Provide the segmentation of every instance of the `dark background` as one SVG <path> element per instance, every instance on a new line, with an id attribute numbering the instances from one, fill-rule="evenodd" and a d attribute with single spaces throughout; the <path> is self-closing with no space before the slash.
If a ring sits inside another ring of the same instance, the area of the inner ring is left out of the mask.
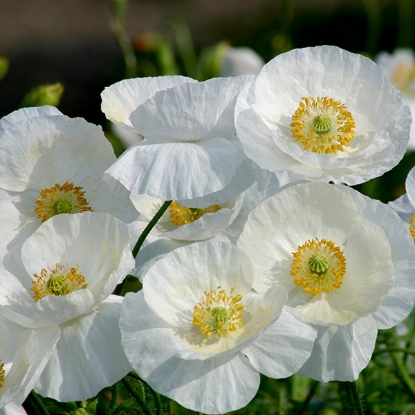
<path id="1" fill-rule="evenodd" d="M 333 44 L 354 52 L 362 52 L 372 55 L 381 50 L 392 51 L 397 44 L 412 46 L 412 34 L 400 31 L 399 1 L 375 0 L 305 0 L 299 1 L 261 0 L 130 0 L 126 17 L 126 28 L 131 40 L 145 33 L 157 31 L 162 33 L 169 39 L 172 21 L 179 18 L 187 25 L 197 51 L 224 39 L 234 46 L 251 46 L 267 61 L 283 50 L 280 40 L 289 38 L 291 47 L 298 47 Z M 111 30 L 111 0 L 0 0 L 0 51 L 10 59 L 10 70 L 0 85 L 0 117 L 18 108 L 25 93 L 39 84 L 62 82 L 66 88 L 59 107 L 65 115 L 83 117 L 90 122 L 103 125 L 106 120 L 100 109 L 100 94 L 104 87 L 124 78 L 124 66 L 122 56 Z M 377 5 L 377 12 L 370 14 L 369 5 Z M 290 9 L 284 12 L 284 6 Z"/>

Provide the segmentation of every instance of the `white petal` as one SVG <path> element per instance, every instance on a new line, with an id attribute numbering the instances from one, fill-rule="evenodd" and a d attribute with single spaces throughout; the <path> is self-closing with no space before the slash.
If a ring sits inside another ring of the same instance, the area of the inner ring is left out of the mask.
<path id="1" fill-rule="evenodd" d="M 112 385 L 126 375 L 131 369 L 121 346 L 121 338 L 118 323 L 122 297 L 111 296 L 92 312 L 72 321 L 61 325 L 62 333 L 58 343 L 49 362 L 36 385 L 35 390 L 42 395 L 61 401 L 69 401 L 84 400 L 93 397 L 104 388 Z"/>
<path id="2" fill-rule="evenodd" d="M 221 414 L 244 407 L 253 399 L 259 387 L 260 379 L 258 372 L 251 366 L 248 359 L 240 354 L 200 361 L 194 360 L 189 361 L 172 358 L 144 379 L 153 389 L 175 400 L 185 407 L 193 410 L 211 414 Z"/>
<path id="3" fill-rule="evenodd" d="M 194 306 L 199 303 L 205 291 L 215 290 L 220 285 L 227 293 L 235 286 L 235 294 L 245 295 L 251 289 L 253 278 L 253 270 L 249 258 L 242 252 L 229 243 L 211 242 L 201 242 L 176 249 L 163 257 L 152 266 L 144 278 L 144 294 L 147 302 L 160 317 L 174 326 L 180 326 L 193 318 Z"/>
<path id="4" fill-rule="evenodd" d="M 61 215 L 54 216 L 37 229 L 34 233 L 24 244 L 22 248 L 22 259 L 28 274 L 32 276 L 40 273 L 42 269 L 55 268 L 55 264 L 59 263 L 64 266 L 67 262 L 71 268 L 79 264 L 79 271 L 85 278 L 88 288 L 96 297 L 97 304 L 109 295 L 116 285 L 135 265 L 129 249 L 130 236 L 126 225 L 110 215 L 105 213 L 85 212 L 81 214 Z"/>
<path id="5" fill-rule="evenodd" d="M 338 381 L 353 381 L 357 379 L 361 371 L 366 367 L 370 360 L 374 349 L 377 335 L 377 329 L 368 329 L 357 322 L 352 325 L 342 326 L 314 326 L 318 331 L 318 336 L 311 356 L 304 366 L 299 370 L 298 374 L 309 377 L 321 382 Z"/>
<path id="6" fill-rule="evenodd" d="M 132 126 L 129 120 L 129 116 L 138 106 L 142 104 L 151 97 L 158 91 L 174 87 L 183 83 L 197 82 L 196 80 L 181 76 L 161 76 L 159 77 L 153 77 L 129 79 L 125 79 L 105 88 L 101 94 L 102 102 L 101 108 L 107 118 L 114 122 L 121 123 Z"/>
<path id="7" fill-rule="evenodd" d="M 46 106 L 35 107 L 21 108 L 12 112 L 4 117 L 0 119 L 0 134 L 2 134 L 9 128 L 13 125 L 21 121 L 24 121 L 28 119 L 33 118 L 40 116 L 57 115 L 63 115 L 56 107 L 45 105 Z"/>
<path id="8" fill-rule="evenodd" d="M 62 115 L 36 117 L 16 124 L 9 128 L 2 138 L 2 145 L 0 149 L 0 179 L 1 187 L 11 191 L 22 191 L 28 189 L 40 190 L 46 187 L 52 187 L 56 183 L 64 183 L 71 176 L 71 181 L 81 186 L 89 175 L 95 178 L 116 160 L 111 146 L 105 138 L 101 128 L 89 123 L 82 119 L 71 119 Z"/>
<path id="9" fill-rule="evenodd" d="M 283 309 L 281 316 L 271 325 L 265 330 L 259 339 L 246 349 L 242 351 L 248 358 L 253 366 L 261 373 L 273 378 L 284 378 L 289 376 L 298 371 L 309 358 L 312 350 L 317 333 L 313 328 L 301 322 Z"/>
<path id="10" fill-rule="evenodd" d="M 221 190 L 229 184 L 236 171 L 236 148 L 224 138 L 216 138 L 196 143 L 172 143 L 134 146 L 129 148 L 106 172 L 119 181 L 130 191 L 140 194 L 144 193 L 162 200 L 181 200 L 199 197 Z"/>
<path id="11" fill-rule="evenodd" d="M 238 93 L 248 81 L 252 80 L 252 76 L 239 76 L 241 77 L 215 78 L 199 83 L 185 83 L 173 88 L 157 92 L 153 97 L 138 107 L 130 116 L 131 123 L 147 140 L 153 143 L 180 142 L 191 142 L 219 136 L 229 136 L 235 133 L 234 118 L 234 107 Z M 220 101 L 216 98 L 220 96 Z"/>
<path id="12" fill-rule="evenodd" d="M 142 290 L 136 293 L 127 293 L 123 301 L 119 323 L 122 338 L 121 343 L 127 357 L 133 368 L 144 378 L 148 376 L 160 366 L 164 364 L 176 355 L 182 343 L 182 339 L 177 334 L 173 327 L 167 323 L 150 309 L 144 299 L 144 294 Z"/>

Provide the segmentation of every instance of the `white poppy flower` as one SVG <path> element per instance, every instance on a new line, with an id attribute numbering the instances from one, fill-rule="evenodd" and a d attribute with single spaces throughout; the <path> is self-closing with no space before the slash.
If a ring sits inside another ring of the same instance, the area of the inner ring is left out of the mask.
<path id="1" fill-rule="evenodd" d="M 5 406 L 5 407 L 0 409 L 0 415 L 27 415 L 27 413 L 21 405 L 16 404 L 13 402 L 10 403 Z"/>
<path id="2" fill-rule="evenodd" d="M 247 85 L 238 97 L 235 112 L 235 118 L 237 133 L 243 145 L 246 155 L 262 167 L 275 172 L 288 171 L 292 178 L 330 181 L 352 185 L 364 182 L 380 175 L 394 167 L 404 155 L 409 137 L 411 118 L 410 111 L 399 91 L 391 86 L 382 70 L 368 58 L 331 46 L 321 46 L 312 48 L 296 49 L 278 56 L 265 65 L 254 81 Z"/>
<path id="3" fill-rule="evenodd" d="M 0 160 L 0 187 L 3 196 L 10 200 L 19 214 L 20 225 L 16 228 L 17 238 L 13 243 L 21 242 L 43 222 L 55 215 L 62 213 L 77 213 L 86 211 L 107 212 L 128 223 L 134 220 L 138 215 L 129 197 L 130 193 L 116 181 L 106 183 L 103 179 L 103 173 L 116 159 L 110 144 L 106 139 L 100 127 L 91 124 L 80 118 L 73 119 L 57 114 L 48 116 L 42 115 L 25 118 L 23 113 L 21 120 L 8 127 L 1 137 Z"/>
<path id="4" fill-rule="evenodd" d="M 286 291 L 278 286 L 260 295 L 252 291 L 253 273 L 252 265 L 248 257 L 230 243 L 200 242 L 177 249 L 164 256 L 151 267 L 144 278 L 143 289 L 137 293 L 127 293 L 122 306 L 120 325 L 123 346 L 128 359 L 135 370 L 153 389 L 173 399 L 188 408 L 206 413 L 223 413 L 243 407 L 256 395 L 260 381 L 259 372 L 277 378 L 287 377 L 298 370 L 309 357 L 315 337 L 315 332 L 282 309 L 286 299 Z"/>
<path id="5" fill-rule="evenodd" d="M 142 141 L 143 137 L 140 131 L 134 128 L 129 119 L 132 112 L 140 105 L 153 96 L 156 92 L 171 88 L 183 83 L 198 82 L 194 79 L 182 76 L 161 76 L 157 77 L 149 77 L 129 79 L 125 79 L 105 88 L 101 95 L 102 102 L 101 109 L 105 115 L 114 125 L 115 131 L 123 143 L 126 147 L 137 144 Z"/>
<path id="6" fill-rule="evenodd" d="M 222 58 L 220 71 L 222 76 L 237 76 L 247 74 L 255 74 L 259 73 L 263 66 L 265 62 L 255 51 L 250 48 L 246 47 L 230 47 L 224 54 Z"/>
<path id="7" fill-rule="evenodd" d="M 40 116 L 57 115 L 63 115 L 56 107 L 46 105 L 44 106 L 23 108 L 16 110 L 0 119 L 0 135 L 4 133 L 10 127 L 18 122 L 33 118 Z"/>
<path id="8" fill-rule="evenodd" d="M 246 159 L 239 142 L 234 136 L 235 130 L 233 113 L 237 94 L 251 78 L 247 75 L 240 77 L 218 78 L 198 83 L 186 83 L 160 91 L 140 105 L 131 114 L 129 119 L 135 130 L 146 138 L 141 143 L 128 149 L 106 172 L 118 180 L 129 190 L 138 194 L 145 194 L 163 200 L 175 200 L 188 206 L 191 199 L 200 198 L 193 207 L 204 207 L 217 203 L 223 203 L 232 199 L 250 186 L 254 181 L 254 175 L 250 160 Z"/>
<path id="9" fill-rule="evenodd" d="M 60 327 L 61 335 L 50 360 L 35 386 L 39 394 L 63 401 L 82 400 L 95 396 L 102 388 L 111 385 L 123 377 L 131 368 L 121 348 L 118 320 L 122 298 L 111 295 L 115 287 L 133 268 L 134 262 L 129 245 L 130 236 L 127 226 L 107 213 L 85 212 L 73 215 L 58 215 L 43 223 L 24 243 L 21 249 L 21 258 L 17 257 L 18 250 L 13 251 L 3 260 L 5 268 L 0 275 L 1 284 L 0 301 L 2 313 L 16 323 L 28 328 Z"/>
<path id="10" fill-rule="evenodd" d="M 404 96 L 411 110 L 412 116 L 415 112 L 415 55 L 413 50 L 409 48 L 401 48 L 396 50 L 392 53 L 382 52 L 376 56 L 375 61 L 384 71 L 391 84 L 397 88 Z M 413 121 L 411 128 L 410 139 L 408 143 L 408 150 L 415 150 L 415 124 Z"/>
<path id="11" fill-rule="evenodd" d="M 7 414 L 14 407 L 18 408 L 23 402 L 32 389 L 39 376 L 50 358 L 52 350 L 59 338 L 60 330 L 58 327 L 48 327 L 36 330 L 27 328 L 17 325 L 0 315 L 0 406 L 0 410 Z"/>
<path id="12" fill-rule="evenodd" d="M 409 172 L 405 181 L 406 193 L 388 204 L 400 217 L 404 222 L 408 228 L 414 240 L 415 240 L 415 166 Z"/>
<path id="13" fill-rule="evenodd" d="M 415 248 L 409 233 L 397 215 L 387 206 L 378 201 L 371 199 L 348 187 L 313 182 L 290 187 L 267 199 L 250 213 L 237 245 L 251 257 L 255 270 L 254 289 L 263 292 L 273 285 L 282 285 L 288 292 L 287 310 L 315 327 L 319 333 L 312 356 L 299 373 L 321 381 L 339 380 L 352 382 L 369 362 L 376 341 L 376 330 L 390 328 L 402 321 L 412 309 L 415 299 Z"/>

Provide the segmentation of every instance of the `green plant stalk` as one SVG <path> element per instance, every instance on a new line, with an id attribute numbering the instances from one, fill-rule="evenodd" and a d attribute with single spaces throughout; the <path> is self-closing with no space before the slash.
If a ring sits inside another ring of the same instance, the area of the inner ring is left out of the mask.
<path id="1" fill-rule="evenodd" d="M 111 28 L 123 55 L 125 66 L 125 78 L 132 78 L 137 76 L 137 61 L 134 50 L 127 33 L 125 27 L 124 23 L 124 19 L 126 7 L 114 7 L 113 12 L 113 18 Z"/>
<path id="2" fill-rule="evenodd" d="M 372 355 L 374 357 L 375 357 L 384 353 L 403 353 L 406 355 L 410 355 L 415 356 L 415 351 L 401 348 L 395 347 L 396 348 L 391 347 L 393 348 L 386 348 L 375 351 Z"/>
<path id="3" fill-rule="evenodd" d="M 143 411 L 145 415 L 152 415 L 150 411 L 146 405 L 144 400 L 142 398 L 135 390 L 133 386 L 127 378 L 128 377 L 124 377 L 121 381 L 126 388 L 140 406 Z"/>
<path id="4" fill-rule="evenodd" d="M 169 201 L 165 201 L 159 210 L 152 219 L 146 227 L 138 239 L 136 244 L 134 248 L 132 252 L 135 259 L 140 249 L 146 238 L 158 221 L 162 216 L 168 208 L 172 201 L 171 200 Z"/>
<path id="5" fill-rule="evenodd" d="M 415 6 L 413 0 L 398 0 L 399 22 L 399 30 L 397 39 L 396 48 L 408 47 L 412 47 L 414 40 L 414 36 L 415 34 L 413 22 L 415 15 Z"/>
<path id="6" fill-rule="evenodd" d="M 302 403 L 300 408 L 298 410 L 297 415 L 301 415 L 305 413 L 306 413 L 308 405 L 315 394 L 319 385 L 320 384 L 316 381 L 314 381 L 314 382 L 311 386 L 307 395 L 305 399 Z"/>
<path id="7" fill-rule="evenodd" d="M 117 400 L 119 395 L 119 384 L 118 382 L 113 386 L 112 390 L 112 394 L 110 404 L 110 412 L 112 413 L 115 409 L 117 404 Z"/>
<path id="8" fill-rule="evenodd" d="M 381 12 L 380 5 L 378 0 L 363 0 L 363 4 L 366 10 L 368 18 L 368 31 L 365 50 L 373 56 L 377 52 L 379 41 L 381 29 Z"/>
<path id="9" fill-rule="evenodd" d="M 395 352 L 392 352 L 391 355 L 392 360 L 394 363 L 395 367 L 397 370 L 399 378 L 401 379 L 409 393 L 415 398 L 415 385 L 414 385 L 401 360 Z"/>
<path id="10" fill-rule="evenodd" d="M 358 391 L 357 386 L 357 382 L 355 381 L 353 382 L 343 382 L 346 386 L 350 404 L 351 404 L 352 410 L 353 415 L 364 415 L 363 405 L 362 404 Z"/>
<path id="11" fill-rule="evenodd" d="M 28 414 L 39 415 L 50 415 L 47 409 L 44 405 L 42 401 L 36 393 L 32 390 L 28 396 L 23 404 L 23 408 L 25 409 Z"/>

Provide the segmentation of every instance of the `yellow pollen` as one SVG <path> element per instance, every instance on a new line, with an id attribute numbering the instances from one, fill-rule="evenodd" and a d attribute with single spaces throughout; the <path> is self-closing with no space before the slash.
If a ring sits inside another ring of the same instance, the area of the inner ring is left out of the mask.
<path id="1" fill-rule="evenodd" d="M 240 321 L 244 314 L 242 311 L 245 306 L 241 304 L 242 296 L 233 294 L 236 288 L 234 286 L 227 295 L 225 290 L 218 286 L 218 288 L 205 293 L 198 304 L 194 307 L 193 318 L 193 326 L 200 326 L 200 333 L 205 335 L 205 339 L 210 339 L 213 334 L 219 338 L 226 335 L 230 332 L 235 331 L 243 327 L 245 325 Z"/>
<path id="2" fill-rule="evenodd" d="M 341 286 L 343 277 L 346 271 L 346 259 L 339 247 L 335 245 L 333 241 L 322 239 L 320 242 L 317 237 L 316 239 L 306 241 L 303 245 L 299 246 L 297 251 L 292 253 L 293 257 L 291 268 L 291 274 L 294 278 L 294 284 L 303 288 L 308 294 L 316 295 L 323 291 L 327 293 L 331 290 L 337 289 Z"/>
<path id="3" fill-rule="evenodd" d="M 409 229 L 412 236 L 415 241 L 415 214 L 411 214 L 410 218 L 409 216 L 409 221 L 410 227 Z"/>
<path id="4" fill-rule="evenodd" d="M 31 289 L 34 293 L 33 297 L 35 301 L 37 301 L 46 296 L 50 295 L 61 296 L 66 295 L 78 290 L 87 288 L 84 277 L 78 270 L 79 266 L 77 263 L 75 267 L 69 267 L 68 262 L 64 265 L 57 263 L 54 269 L 42 269 L 40 274 L 34 274 L 35 280 Z"/>
<path id="5" fill-rule="evenodd" d="M 175 226 L 180 226 L 191 223 L 195 221 L 207 213 L 214 213 L 223 208 L 221 206 L 216 204 L 205 208 L 189 208 L 181 205 L 173 200 L 169 207 L 170 220 Z"/>
<path id="6" fill-rule="evenodd" d="M 317 153 L 331 154 L 342 150 L 350 144 L 350 141 L 354 139 L 355 133 L 355 123 L 352 114 L 346 109 L 346 105 L 329 97 L 302 97 L 302 100 L 292 117 L 291 132 L 295 140 L 301 144 L 305 150 Z"/>
<path id="7" fill-rule="evenodd" d="M 1 363 L 0 366 L 0 388 L 2 387 L 5 380 L 6 375 L 4 367 L 4 363 Z"/>
<path id="8" fill-rule="evenodd" d="M 88 204 L 85 194 L 81 186 L 76 186 L 72 183 L 66 182 L 63 185 L 55 184 L 55 187 L 43 189 L 40 193 L 41 197 L 37 198 L 36 203 L 37 207 L 34 211 L 38 214 L 38 218 L 43 222 L 56 215 L 64 213 L 79 213 L 92 210 Z"/>

